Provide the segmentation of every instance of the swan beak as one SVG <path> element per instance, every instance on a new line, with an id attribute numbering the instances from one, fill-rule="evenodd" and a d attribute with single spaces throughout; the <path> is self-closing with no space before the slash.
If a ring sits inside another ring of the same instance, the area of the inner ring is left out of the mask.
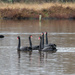
<path id="1" fill-rule="evenodd" d="M 44 33 L 47 34 L 47 32 Z"/>
<path id="2" fill-rule="evenodd" d="M 41 33 L 41 37 L 43 34 L 45 33 Z"/>
<path id="3" fill-rule="evenodd" d="M 32 34 L 31 37 L 32 39 Z"/>
<path id="4" fill-rule="evenodd" d="M 40 40 L 40 37 L 37 39 Z"/>

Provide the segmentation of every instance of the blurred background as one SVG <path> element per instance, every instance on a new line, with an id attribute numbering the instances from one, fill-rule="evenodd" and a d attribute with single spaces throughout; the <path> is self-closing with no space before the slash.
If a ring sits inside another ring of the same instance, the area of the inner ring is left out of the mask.
<path id="1" fill-rule="evenodd" d="M 75 2 L 75 0 L 0 0 L 0 2 L 4 2 L 11 3 L 20 2 L 31 3 L 32 2 L 33 3 L 37 2 L 36 3 L 49 2 Z"/>

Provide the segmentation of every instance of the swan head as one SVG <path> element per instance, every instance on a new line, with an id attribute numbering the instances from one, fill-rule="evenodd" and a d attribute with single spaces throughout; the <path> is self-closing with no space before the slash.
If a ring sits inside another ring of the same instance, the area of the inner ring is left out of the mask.
<path id="1" fill-rule="evenodd" d="M 38 39 L 40 39 L 38 40 L 42 39 L 41 35 Z"/>
<path id="2" fill-rule="evenodd" d="M 44 33 L 47 34 L 47 32 Z"/>
<path id="3" fill-rule="evenodd" d="M 44 32 L 42 32 L 41 35 L 44 35 Z"/>
<path id="4" fill-rule="evenodd" d="M 28 36 L 31 38 L 32 38 L 32 35 Z"/>
<path id="5" fill-rule="evenodd" d="M 20 39 L 20 36 L 18 36 L 17 39 Z"/>

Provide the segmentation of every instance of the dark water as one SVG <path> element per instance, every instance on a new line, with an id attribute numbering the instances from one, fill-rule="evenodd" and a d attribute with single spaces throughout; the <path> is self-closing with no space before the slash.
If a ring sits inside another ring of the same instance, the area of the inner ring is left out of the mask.
<path id="1" fill-rule="evenodd" d="M 43 20 L 41 23 L 37 20 L 24 20 L 20 21 L 14 20 L 16 21 L 6 20 L 1 20 L 0 23 L 0 36 L 2 33 L 5 37 L 5 38 L 0 39 L 0 75 L 75 75 L 75 21 L 73 20 Z M 21 38 L 21 45 L 24 46 L 29 46 L 28 36 L 31 35 L 33 36 L 32 41 L 33 45 L 35 45 L 39 44 L 38 36 L 39 37 L 41 33 L 41 32 L 45 32 L 46 30 L 48 33 L 48 37 L 49 43 L 55 43 L 57 46 L 58 51 L 55 53 L 51 53 L 45 52 L 41 54 L 37 51 L 33 51 L 31 55 L 29 52 L 21 52 L 21 57 L 22 58 L 18 59 L 17 49 L 18 39 L 17 41 L 17 36 L 20 36 Z"/>

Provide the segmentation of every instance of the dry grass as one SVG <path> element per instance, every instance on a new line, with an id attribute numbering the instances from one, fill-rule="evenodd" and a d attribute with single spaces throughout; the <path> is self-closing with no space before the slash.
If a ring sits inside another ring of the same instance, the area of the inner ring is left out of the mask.
<path id="1" fill-rule="evenodd" d="M 1 16 L 0 17 L 5 18 L 3 17 L 10 18 L 14 18 L 12 19 L 17 18 L 31 18 L 29 17 L 34 18 L 39 18 L 39 14 L 41 14 L 43 18 L 44 17 L 59 18 L 59 19 L 64 18 L 71 18 L 69 17 L 75 18 L 75 3 L 44 3 L 40 4 L 36 3 L 32 4 L 32 3 L 27 4 L 23 3 L 15 3 L 13 4 L 9 3 L 11 4 L 5 3 L 0 3 L 0 14 Z"/>
<path id="2" fill-rule="evenodd" d="M 8 3 L 0 3 L 0 9 L 10 8 L 11 9 L 16 9 L 21 8 L 19 9 L 23 8 L 36 10 L 47 9 L 53 6 L 60 6 L 65 7 L 63 8 L 69 7 L 73 9 L 75 9 L 75 3 L 44 3 L 40 4 L 34 3 L 35 4 L 29 3 L 31 4 L 19 3 L 10 4 Z"/>

